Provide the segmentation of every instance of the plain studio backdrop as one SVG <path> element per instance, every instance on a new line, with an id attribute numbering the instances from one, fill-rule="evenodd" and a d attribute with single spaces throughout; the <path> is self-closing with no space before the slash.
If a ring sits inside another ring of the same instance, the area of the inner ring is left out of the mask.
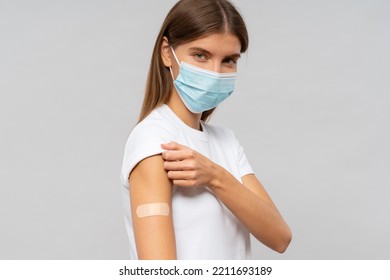
<path id="1" fill-rule="evenodd" d="M 293 231 L 293 241 L 285 254 L 280 256 L 253 239 L 252 243 L 254 259 L 390 259 L 390 253 L 390 109 L 390 16 L 390 1 L 333 0 L 329 1 L 262 1 L 234 0 L 247 23 L 250 36 L 249 52 L 239 62 L 239 74 L 234 94 L 217 109 L 209 122 L 230 127 L 236 133 L 258 177 L 270 194 Z M 125 259 L 129 257 L 120 193 L 120 169 L 126 140 L 137 119 L 141 106 L 148 67 L 154 42 L 166 13 L 176 1 L 42 0 L 0 1 L 0 259 Z"/>

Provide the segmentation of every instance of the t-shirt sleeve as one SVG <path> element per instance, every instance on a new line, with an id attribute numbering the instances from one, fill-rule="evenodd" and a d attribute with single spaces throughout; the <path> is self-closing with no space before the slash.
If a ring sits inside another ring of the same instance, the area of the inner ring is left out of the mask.
<path id="1" fill-rule="evenodd" d="M 161 147 L 161 144 L 166 143 L 173 141 L 172 134 L 168 128 L 158 123 L 140 123 L 134 128 L 130 134 L 126 143 L 121 171 L 121 180 L 122 184 L 128 187 L 128 179 L 129 175 L 133 169 L 139 162 L 148 157 L 155 155 L 160 154 L 164 151 Z"/>
<path id="2" fill-rule="evenodd" d="M 249 174 L 254 174 L 254 172 L 246 156 L 243 148 L 239 143 L 237 140 L 238 150 L 238 160 L 240 175 L 242 177 Z"/>
<path id="3" fill-rule="evenodd" d="M 250 163 L 245 153 L 243 148 L 240 144 L 233 131 L 229 129 L 228 130 L 231 135 L 232 135 L 234 143 L 234 146 L 237 152 L 238 167 L 240 175 L 240 177 L 242 177 L 249 174 L 254 174 L 254 172 Z"/>

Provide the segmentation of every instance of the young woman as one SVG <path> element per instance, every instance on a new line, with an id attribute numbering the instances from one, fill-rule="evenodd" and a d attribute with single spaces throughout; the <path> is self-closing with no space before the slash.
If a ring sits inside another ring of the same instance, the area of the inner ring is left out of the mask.
<path id="1" fill-rule="evenodd" d="M 280 253 L 285 251 L 291 239 L 291 232 L 269 196 L 255 175 L 239 143 L 231 130 L 206 123 L 214 108 L 232 93 L 238 59 L 248 46 L 248 35 L 243 19 L 231 3 L 226 0 L 181 0 L 169 12 L 157 38 L 152 57 L 143 105 L 138 124 L 131 132 L 126 144 L 121 176 L 125 210 L 125 219 L 130 242 L 131 259 L 251 259 L 250 234 L 267 246 Z"/>

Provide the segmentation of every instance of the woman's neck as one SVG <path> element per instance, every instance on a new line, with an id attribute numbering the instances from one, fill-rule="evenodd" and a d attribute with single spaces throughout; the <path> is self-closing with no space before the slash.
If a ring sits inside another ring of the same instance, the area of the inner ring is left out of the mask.
<path id="1" fill-rule="evenodd" d="M 183 102 L 178 95 L 177 92 L 172 92 L 171 96 L 167 103 L 166 103 L 175 114 L 187 125 L 192 128 L 197 130 L 201 130 L 201 127 L 200 122 L 202 113 L 197 114 L 190 112 L 184 104 Z"/>

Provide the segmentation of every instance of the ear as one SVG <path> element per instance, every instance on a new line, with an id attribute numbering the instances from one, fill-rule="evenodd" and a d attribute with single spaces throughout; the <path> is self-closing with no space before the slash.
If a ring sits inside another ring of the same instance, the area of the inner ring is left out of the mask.
<path id="1" fill-rule="evenodd" d="M 170 67 L 172 66 L 171 57 L 171 52 L 169 43 L 167 37 L 164 36 L 162 40 L 161 49 L 160 51 L 162 60 L 164 64 L 166 67 Z"/>

